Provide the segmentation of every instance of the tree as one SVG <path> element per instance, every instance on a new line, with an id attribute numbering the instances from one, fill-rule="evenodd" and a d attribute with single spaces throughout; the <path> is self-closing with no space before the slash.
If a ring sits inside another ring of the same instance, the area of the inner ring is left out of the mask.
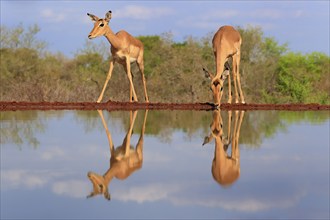
<path id="1" fill-rule="evenodd" d="M 21 24 L 16 27 L 17 28 L 10 29 L 5 26 L 1 26 L 0 30 L 0 48 L 16 49 L 21 48 L 25 48 L 32 49 L 36 50 L 41 53 L 46 47 L 47 46 L 46 42 L 37 39 L 36 36 L 40 31 L 40 28 L 36 24 L 29 27 L 27 31 L 24 29 L 22 24 Z"/>
<path id="2" fill-rule="evenodd" d="M 298 53 L 292 53 L 292 52 L 282 56 L 279 62 L 277 87 L 279 91 L 285 99 L 285 101 L 292 102 L 298 102 L 302 103 L 307 102 L 319 102 L 324 103 L 329 102 L 329 95 L 330 91 L 329 82 L 329 63 L 330 59 L 325 54 L 319 53 L 313 53 L 305 55 Z M 321 78 L 325 80 L 322 84 L 324 84 L 324 90 L 320 90 L 320 86 L 321 86 L 319 82 Z"/>
<path id="3" fill-rule="evenodd" d="M 276 69 L 278 68 L 278 61 L 283 54 L 287 51 L 287 44 L 279 45 L 274 38 L 264 37 L 261 27 L 255 27 L 249 26 L 245 29 L 239 27 L 237 28 L 241 35 L 242 39 L 241 56 L 241 66 L 240 70 L 242 77 L 242 87 L 244 92 L 246 92 L 247 102 L 269 102 L 273 103 L 276 102 L 277 93 L 275 88 L 277 81 Z"/>

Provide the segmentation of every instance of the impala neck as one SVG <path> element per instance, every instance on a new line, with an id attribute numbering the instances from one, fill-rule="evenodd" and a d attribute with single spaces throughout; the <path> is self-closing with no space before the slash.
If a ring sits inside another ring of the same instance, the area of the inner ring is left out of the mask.
<path id="1" fill-rule="evenodd" d="M 115 175 L 114 169 L 111 169 L 111 168 L 103 175 L 105 183 L 108 185 L 111 181 Z"/>
<path id="2" fill-rule="evenodd" d="M 114 33 L 108 25 L 108 29 L 104 36 L 105 36 L 111 45 L 115 48 L 120 48 L 121 43 L 119 39 Z"/>

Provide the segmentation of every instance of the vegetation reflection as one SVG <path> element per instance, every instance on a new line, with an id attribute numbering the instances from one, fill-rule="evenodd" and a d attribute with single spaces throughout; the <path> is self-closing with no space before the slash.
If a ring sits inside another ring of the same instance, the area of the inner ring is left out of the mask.
<path id="1" fill-rule="evenodd" d="M 125 137 L 122 144 L 116 148 L 114 146 L 111 135 L 101 110 L 97 110 L 100 116 L 108 139 L 111 157 L 110 158 L 110 167 L 103 176 L 93 172 L 88 172 L 88 177 L 93 185 L 93 191 L 86 197 L 89 198 L 99 194 L 103 194 L 106 199 L 110 200 L 111 198 L 108 186 L 114 176 L 118 179 L 124 180 L 134 172 L 142 167 L 143 159 L 143 145 L 145 129 L 146 122 L 147 118 L 148 110 L 145 110 L 143 124 L 138 142 L 135 148 L 130 144 L 131 140 L 132 133 L 134 125 L 137 115 L 137 111 L 130 111 L 130 123 Z"/>
<path id="2" fill-rule="evenodd" d="M 67 120 L 68 115 L 73 114 L 74 120 L 78 125 L 83 127 L 87 134 L 95 130 L 104 130 L 103 126 L 99 122 L 99 117 L 97 111 L 75 111 L 71 112 L 65 111 L 17 111 L 15 112 L 0 112 L 0 143 L 2 147 L 8 144 L 21 149 L 27 146 L 36 148 L 40 146 L 39 134 L 47 134 L 54 120 Z M 249 148 L 260 148 L 264 140 L 272 137 L 279 132 L 286 132 L 287 128 L 291 125 L 299 123 L 318 124 L 324 123 L 330 119 L 330 111 L 309 111 L 299 112 L 277 111 L 250 111 L 244 115 L 245 124 L 243 123 L 240 143 Z M 199 135 L 203 137 L 205 133 L 209 131 L 210 116 L 208 111 L 150 111 L 148 115 L 148 123 L 145 128 L 145 134 L 151 135 L 156 137 L 162 142 L 171 142 L 174 133 L 178 131 L 182 131 L 188 140 Z M 116 122 L 110 126 L 129 126 L 130 123 L 125 111 L 114 111 L 105 116 L 109 120 Z M 138 127 L 142 127 L 143 121 L 142 117 L 137 117 L 135 124 Z M 223 117 L 224 123 L 228 123 L 227 117 Z M 226 114 L 226 111 L 222 111 L 221 114 Z"/>
<path id="3" fill-rule="evenodd" d="M 227 137 L 225 134 L 223 127 L 223 122 L 220 110 L 213 110 L 213 118 L 212 122 L 210 126 L 210 134 L 204 138 L 203 145 L 207 144 L 213 139 L 215 139 L 215 149 L 214 158 L 212 164 L 212 175 L 215 181 L 221 185 L 226 187 L 232 185 L 236 181 L 237 181 L 240 175 L 240 160 L 239 141 L 240 131 L 244 116 L 245 111 L 235 111 L 234 116 L 234 123 L 233 128 L 231 131 L 232 117 L 232 111 L 228 111 Z M 231 145 L 231 155 L 228 154 L 229 145 Z"/>

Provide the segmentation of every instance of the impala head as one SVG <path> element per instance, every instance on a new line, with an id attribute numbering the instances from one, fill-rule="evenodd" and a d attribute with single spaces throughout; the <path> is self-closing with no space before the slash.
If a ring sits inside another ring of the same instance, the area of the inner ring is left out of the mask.
<path id="1" fill-rule="evenodd" d="M 89 39 L 95 38 L 96 37 L 105 35 L 108 32 L 109 28 L 108 24 L 112 16 L 112 12 L 110 11 L 109 10 L 106 14 L 104 19 L 101 19 L 96 16 L 92 14 L 87 13 L 87 15 L 92 19 L 90 20 L 94 21 L 94 27 L 88 36 Z"/>
<path id="2" fill-rule="evenodd" d="M 213 94 L 214 104 L 217 106 L 219 106 L 223 92 L 223 88 L 224 82 L 229 74 L 229 70 L 226 69 L 219 78 L 215 78 L 213 74 L 209 72 L 205 69 L 203 68 L 205 75 L 205 77 L 211 79 L 211 81 L 210 88 Z"/>
<path id="3" fill-rule="evenodd" d="M 105 198 L 105 199 L 110 200 L 111 198 L 110 194 L 108 190 L 108 185 L 105 181 L 104 177 L 98 174 L 92 172 L 88 172 L 88 177 L 92 183 L 93 185 L 93 191 L 86 197 L 89 198 L 99 194 L 103 194 Z"/>

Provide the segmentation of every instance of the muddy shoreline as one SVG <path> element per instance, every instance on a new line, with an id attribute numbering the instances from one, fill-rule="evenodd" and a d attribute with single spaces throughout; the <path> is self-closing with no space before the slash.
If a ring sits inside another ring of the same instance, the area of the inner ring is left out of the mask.
<path id="1" fill-rule="evenodd" d="M 13 111 L 36 110 L 106 110 L 110 111 L 123 110 L 137 110 L 141 109 L 160 110 L 211 110 L 216 108 L 212 103 L 142 103 L 118 102 L 110 101 L 105 103 L 87 102 L 0 102 L 0 111 Z M 330 110 L 330 105 L 310 104 L 255 104 L 251 103 L 245 104 L 231 104 L 223 103 L 220 107 L 221 110 L 275 110 L 302 111 L 311 111 Z"/>

